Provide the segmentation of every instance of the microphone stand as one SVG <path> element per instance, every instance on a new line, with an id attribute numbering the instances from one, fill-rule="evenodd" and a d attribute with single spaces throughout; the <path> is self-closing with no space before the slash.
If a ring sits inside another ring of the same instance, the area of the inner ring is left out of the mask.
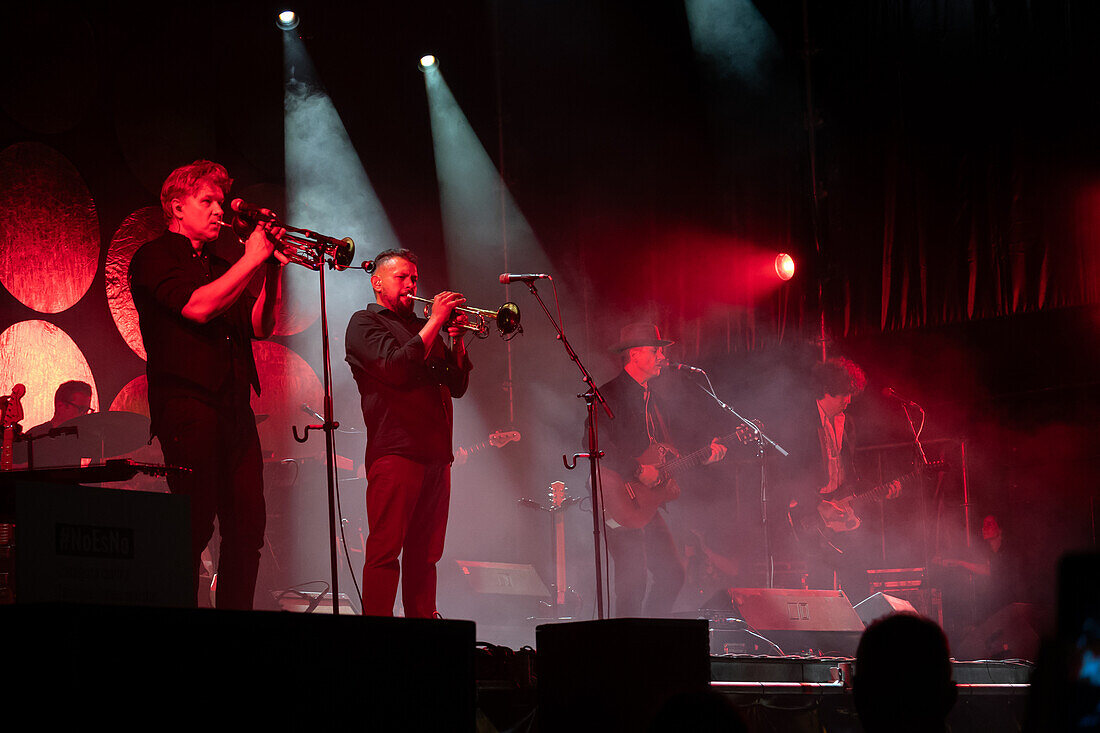
<path id="1" fill-rule="evenodd" d="M 601 498 L 599 461 L 603 454 L 598 448 L 597 403 L 602 406 L 609 419 L 614 419 L 613 412 L 599 391 L 591 375 L 569 343 L 561 326 L 555 319 L 540 296 L 532 280 L 525 283 L 540 305 L 557 333 L 557 338 L 562 344 L 571 360 L 575 363 L 581 373 L 583 381 L 588 385 L 588 390 L 577 397 L 585 400 L 588 418 L 587 423 L 588 452 L 574 454 L 571 462 L 566 455 L 561 456 L 566 469 L 575 470 L 578 458 L 588 458 L 590 468 L 590 494 L 593 518 L 594 560 L 595 571 L 597 618 L 602 621 L 605 617 L 601 551 L 601 526 L 603 522 L 603 508 Z"/>
<path id="2" fill-rule="evenodd" d="M 310 430 L 324 430 L 326 440 L 326 468 L 328 495 L 328 515 L 332 608 L 332 615 L 339 615 L 338 564 L 336 522 L 336 476 L 334 432 L 339 428 L 339 423 L 334 420 L 330 353 L 324 269 L 325 260 L 310 264 L 299 263 L 317 272 L 319 277 L 320 299 L 320 315 L 322 335 L 322 345 L 324 404 L 324 417 L 322 425 L 307 425 L 301 437 L 295 424 L 292 428 L 294 439 L 299 443 L 305 443 L 308 439 Z M 328 268 L 338 268 L 333 260 L 327 260 Z"/>
<path id="3" fill-rule="evenodd" d="M 782 457 L 787 457 L 790 453 L 767 435 L 754 423 L 743 416 L 717 396 L 707 373 L 703 369 L 694 368 L 706 378 L 709 389 L 696 384 L 702 391 L 710 397 L 724 410 L 730 413 L 752 432 L 760 467 L 760 486 L 761 524 L 763 532 L 766 561 L 766 588 L 774 588 L 774 561 L 769 530 L 768 507 L 768 488 L 766 465 L 766 448 L 771 445 Z"/>

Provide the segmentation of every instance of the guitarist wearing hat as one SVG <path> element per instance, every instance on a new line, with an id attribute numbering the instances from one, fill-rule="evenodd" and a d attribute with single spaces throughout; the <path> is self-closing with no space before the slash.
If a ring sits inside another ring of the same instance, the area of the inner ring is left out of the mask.
<path id="1" fill-rule="evenodd" d="M 598 423 L 600 447 L 606 456 L 602 459 L 604 496 L 607 519 L 607 543 L 614 565 L 615 615 L 620 617 L 665 616 L 671 611 L 685 579 L 684 565 L 665 519 L 658 511 L 643 513 L 643 526 L 626 526 L 616 521 L 613 506 L 620 505 L 628 511 L 654 496 L 663 501 L 675 499 L 679 491 L 662 468 L 661 450 L 670 445 L 669 425 L 674 414 L 649 385 L 668 363 L 663 350 L 674 341 L 662 339 L 656 324 L 636 323 L 622 327 L 619 341 L 609 350 L 622 356 L 623 369 L 616 377 L 599 388 L 615 415 L 613 420 L 604 419 Z M 715 439 L 705 451 L 705 463 L 713 463 L 725 457 L 726 447 Z"/>

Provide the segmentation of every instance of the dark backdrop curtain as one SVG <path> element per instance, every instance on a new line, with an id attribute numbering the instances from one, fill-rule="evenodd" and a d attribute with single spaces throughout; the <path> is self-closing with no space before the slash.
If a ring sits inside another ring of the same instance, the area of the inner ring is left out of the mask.
<path id="1" fill-rule="evenodd" d="M 900 1 L 811 5 L 810 34 L 817 49 L 810 77 L 822 122 L 818 130 L 819 168 L 824 189 L 822 234 L 825 319 L 836 336 L 940 325 L 1046 309 L 1097 303 L 1100 278 L 1100 185 L 1094 124 L 1098 106 L 1094 88 L 1096 6 L 1084 2 L 958 1 L 916 2 Z"/>

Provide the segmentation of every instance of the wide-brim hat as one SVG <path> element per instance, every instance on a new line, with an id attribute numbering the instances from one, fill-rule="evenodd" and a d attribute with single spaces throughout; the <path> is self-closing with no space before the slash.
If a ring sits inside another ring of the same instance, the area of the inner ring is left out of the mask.
<path id="1" fill-rule="evenodd" d="M 635 323 L 625 326 L 621 329 L 619 341 L 608 349 L 612 352 L 621 352 L 633 347 L 652 346 L 665 347 L 674 344 L 674 341 L 661 338 L 658 327 L 654 324 L 644 323 Z"/>

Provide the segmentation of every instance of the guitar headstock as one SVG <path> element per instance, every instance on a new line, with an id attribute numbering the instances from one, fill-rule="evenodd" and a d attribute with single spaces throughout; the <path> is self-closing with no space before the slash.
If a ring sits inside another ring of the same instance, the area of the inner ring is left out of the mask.
<path id="1" fill-rule="evenodd" d="M 555 481 L 550 484 L 548 494 L 551 504 L 551 510 L 560 508 L 565 500 L 565 496 L 568 490 L 564 483 L 560 481 Z"/>
<path id="2" fill-rule="evenodd" d="M 756 430 L 743 423 L 734 431 L 734 435 L 741 444 L 746 446 L 755 444 L 758 439 L 758 434 Z M 750 421 L 758 428 L 762 429 L 763 425 L 759 419 Z"/>
<path id="3" fill-rule="evenodd" d="M 20 422 L 24 417 L 24 412 L 20 401 L 26 393 L 26 387 L 22 384 L 16 384 L 12 389 L 10 396 L 6 397 L 2 420 L 0 427 L 6 428 Z"/>
<path id="4" fill-rule="evenodd" d="M 497 431 L 489 435 L 488 441 L 494 448 L 499 448 L 511 442 L 520 440 L 522 435 L 517 431 Z"/>
<path id="5" fill-rule="evenodd" d="M 919 467 L 919 471 L 929 474 L 946 472 L 952 469 L 952 466 L 949 461 L 940 459 L 940 460 L 931 461 Z"/>

